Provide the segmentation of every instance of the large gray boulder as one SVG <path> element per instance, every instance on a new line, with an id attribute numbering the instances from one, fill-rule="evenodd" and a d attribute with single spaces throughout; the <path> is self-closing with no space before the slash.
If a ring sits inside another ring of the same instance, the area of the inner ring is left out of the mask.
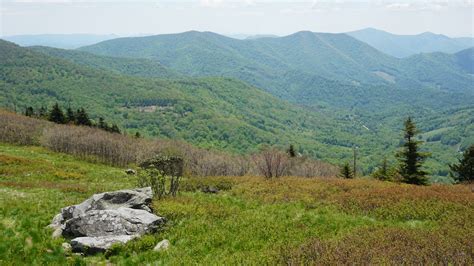
<path id="1" fill-rule="evenodd" d="M 106 192 L 98 194 L 95 194 L 90 198 L 79 204 L 66 207 L 61 210 L 61 212 L 54 217 L 50 225 L 55 231 L 57 236 L 57 231 L 62 228 L 66 221 L 80 216 L 91 210 L 97 210 L 116 209 L 124 207 L 135 209 L 140 209 L 151 212 L 151 208 L 149 206 L 152 200 L 152 191 L 150 187 L 136 189 L 130 190 L 129 189 L 110 192 Z"/>
<path id="2" fill-rule="evenodd" d="M 60 213 L 55 216 L 49 226 L 54 229 L 53 237 L 59 237 L 74 238 L 71 240 L 72 250 L 76 252 L 92 253 L 102 251 L 108 249 L 113 243 L 124 243 L 138 236 L 156 231 L 161 225 L 165 223 L 165 218 L 157 216 L 151 212 L 150 204 L 152 200 L 152 191 L 150 187 L 137 189 L 113 191 L 96 194 L 79 204 L 66 207 L 62 209 Z"/>
<path id="3" fill-rule="evenodd" d="M 143 210 L 138 210 L 122 207 L 115 210 L 92 210 L 75 218 L 70 219 L 65 223 L 65 227 L 63 231 L 63 236 L 68 237 L 77 237 L 88 236 L 92 237 L 99 236 L 130 235 L 141 235 L 155 231 L 165 222 L 164 218 L 155 215 Z"/>

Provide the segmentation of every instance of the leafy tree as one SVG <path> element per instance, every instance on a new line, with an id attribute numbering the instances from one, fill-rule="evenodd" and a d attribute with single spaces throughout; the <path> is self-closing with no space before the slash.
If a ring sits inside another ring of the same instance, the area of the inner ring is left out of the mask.
<path id="1" fill-rule="evenodd" d="M 66 118 L 68 123 L 75 123 L 76 121 L 76 117 L 74 113 L 74 112 L 71 107 L 68 107 L 66 111 Z"/>
<path id="2" fill-rule="evenodd" d="M 135 134 L 136 139 L 137 138 L 140 138 L 141 136 L 140 132 L 137 131 Z"/>
<path id="3" fill-rule="evenodd" d="M 404 123 L 404 140 L 403 149 L 397 155 L 399 159 L 400 163 L 400 167 L 399 171 L 402 177 L 403 182 L 411 184 L 420 185 L 427 185 L 428 181 L 426 176 L 427 174 L 422 168 L 423 163 L 428 156 L 428 154 L 419 151 L 419 146 L 423 141 L 416 140 L 415 136 L 418 132 L 416 126 L 410 116 Z"/>
<path id="4" fill-rule="evenodd" d="M 463 156 L 459 161 L 458 164 L 454 164 L 450 165 L 449 166 L 456 180 L 460 182 L 470 182 L 474 181 L 474 145 L 471 145 L 469 148 L 464 151 Z"/>
<path id="5" fill-rule="evenodd" d="M 290 145 L 287 151 L 288 155 L 293 158 L 294 157 L 296 157 L 296 152 L 294 147 L 293 144 L 290 144 Z"/>
<path id="6" fill-rule="evenodd" d="M 121 132 L 119 128 L 116 124 L 113 124 L 111 128 L 110 127 L 110 132 L 115 133 L 116 133 L 120 134 Z"/>
<path id="7" fill-rule="evenodd" d="M 26 108 L 25 111 L 25 116 L 29 116 L 30 117 L 34 116 L 34 111 L 33 107 L 30 106 Z"/>
<path id="8" fill-rule="evenodd" d="M 92 124 L 91 120 L 90 120 L 88 115 L 84 108 L 81 108 L 77 110 L 76 115 L 76 123 L 77 125 L 92 126 Z"/>
<path id="9" fill-rule="evenodd" d="M 353 176 L 353 172 L 348 162 L 347 162 L 341 167 L 339 176 L 347 179 L 351 179 L 355 176 Z"/>
<path id="10" fill-rule="evenodd" d="M 65 124 L 66 122 L 66 118 L 63 112 L 58 103 L 56 103 L 53 107 L 49 114 L 48 120 L 59 124 Z"/>

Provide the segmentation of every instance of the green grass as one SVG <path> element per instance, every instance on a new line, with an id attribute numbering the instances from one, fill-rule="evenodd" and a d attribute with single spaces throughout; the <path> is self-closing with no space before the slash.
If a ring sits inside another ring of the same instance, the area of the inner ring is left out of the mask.
<path id="1" fill-rule="evenodd" d="M 64 253 L 60 245 L 65 239 L 51 239 L 51 230 L 46 228 L 52 218 L 62 207 L 80 202 L 97 192 L 134 187 L 134 180 L 123 173 L 123 169 L 80 161 L 71 156 L 51 152 L 39 147 L 23 147 L 0 144 L 0 255 L 0 264 L 28 265 L 37 264 L 104 264 L 109 262 L 124 265 L 155 263 L 159 265 L 220 264 L 267 264 L 300 262 L 312 257 L 313 264 L 340 263 L 348 260 L 367 262 L 363 254 L 372 254 L 368 261 L 393 262 L 391 256 L 409 244 L 415 250 L 421 242 L 427 247 L 419 252 L 431 249 L 438 257 L 426 255 L 427 261 L 435 263 L 443 256 L 449 261 L 472 263 L 474 231 L 474 193 L 466 186 L 445 186 L 417 187 L 364 179 L 350 180 L 287 178 L 271 181 L 255 177 L 186 179 L 183 184 L 183 190 L 178 197 L 152 202 L 155 212 L 166 217 L 169 221 L 162 231 L 135 240 L 124 246 L 117 246 L 105 254 L 83 257 Z M 226 189 L 217 194 L 204 194 L 198 190 L 200 183 L 208 185 L 215 184 Z M 169 239 L 172 245 L 168 251 L 159 253 L 151 251 L 155 244 L 163 239 Z M 391 238 L 386 235 L 406 236 L 403 241 L 390 245 Z M 414 250 L 404 262 L 420 262 L 411 260 L 416 257 Z M 382 245 L 388 245 L 390 249 L 379 251 Z M 336 259 L 328 255 L 339 251 Z M 461 249 L 461 256 L 452 249 Z M 351 250 L 346 255 L 339 252 Z M 378 238 L 381 243 L 373 244 Z"/>

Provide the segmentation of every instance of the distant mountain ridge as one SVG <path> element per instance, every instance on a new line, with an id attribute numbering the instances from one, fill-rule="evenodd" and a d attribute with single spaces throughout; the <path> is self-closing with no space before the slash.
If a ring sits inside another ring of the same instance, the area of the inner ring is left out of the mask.
<path id="1" fill-rule="evenodd" d="M 398 35 L 383 31 L 371 28 L 368 28 L 357 31 L 349 32 L 347 34 L 359 40 L 364 42 L 385 53 L 395 57 L 402 58 L 422 53 L 442 52 L 449 53 L 455 53 L 474 46 L 474 38 L 470 37 L 451 38 L 444 35 L 427 32 L 415 35 Z"/>
<path id="2" fill-rule="evenodd" d="M 74 49 L 82 46 L 91 45 L 103 41 L 120 37 L 113 34 L 104 35 L 90 34 L 39 34 L 37 35 L 21 35 L 5 36 L 0 39 L 2 39 L 15 43 L 21 46 L 47 46 L 56 48 L 69 49 Z"/>

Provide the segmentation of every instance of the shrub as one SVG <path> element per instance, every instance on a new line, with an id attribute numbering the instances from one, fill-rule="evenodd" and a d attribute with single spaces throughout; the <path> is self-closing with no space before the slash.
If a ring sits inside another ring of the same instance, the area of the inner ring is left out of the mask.
<path id="1" fill-rule="evenodd" d="M 291 159 L 291 165 L 288 171 L 290 176 L 311 177 L 335 177 L 338 173 L 338 169 L 334 165 L 317 160 L 305 157 L 296 157 Z"/>
<path id="2" fill-rule="evenodd" d="M 138 177 L 137 184 L 140 187 L 151 187 L 153 191 L 153 196 L 161 200 L 164 196 L 170 195 L 175 197 L 179 189 L 179 185 L 180 177 L 178 176 L 167 176 L 163 174 L 163 172 L 155 168 L 146 168 L 148 169 L 143 169 L 139 171 L 137 177 Z"/>
<path id="3" fill-rule="evenodd" d="M 253 159 L 258 170 L 260 174 L 269 179 L 273 178 L 277 178 L 285 175 L 289 165 L 289 159 L 287 154 L 275 148 L 265 148 L 258 154 L 254 155 Z"/>
<path id="4" fill-rule="evenodd" d="M 0 110 L 0 141 L 3 142 L 24 145 L 38 145 L 40 137 L 44 128 L 52 125 L 52 123 L 45 121 L 30 118 L 12 113 L 5 111 Z"/>
<path id="5" fill-rule="evenodd" d="M 62 152 L 72 154 L 85 159 L 90 159 L 114 165 L 123 166 L 136 161 L 137 153 L 140 147 L 131 138 L 119 134 L 115 134 L 92 128 L 87 127 L 83 127 L 59 125 L 55 125 L 45 130 L 41 139 L 41 144 L 46 147 L 54 151 Z"/>

